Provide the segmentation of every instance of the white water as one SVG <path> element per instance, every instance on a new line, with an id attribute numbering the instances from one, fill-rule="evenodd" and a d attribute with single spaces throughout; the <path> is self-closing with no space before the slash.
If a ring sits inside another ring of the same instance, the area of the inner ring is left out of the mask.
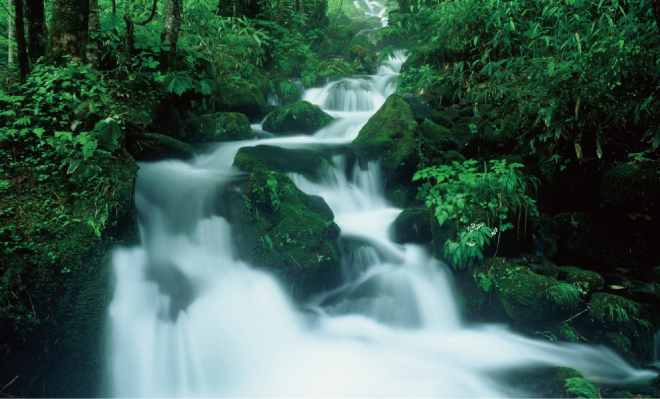
<path id="1" fill-rule="evenodd" d="M 394 90 L 400 61 L 393 61 L 382 68 L 389 75 L 347 79 L 305 92 L 305 99 L 324 107 L 338 119 L 314 135 L 222 144 L 189 162 L 170 161 L 141 165 L 136 190 L 136 204 L 140 218 L 143 243 L 140 247 L 116 249 L 112 258 L 118 283 L 110 311 L 108 395 L 120 397 L 497 397 L 526 395 L 502 385 L 494 376 L 504 371 L 559 364 L 576 368 L 595 383 L 624 383 L 649 379 L 655 373 L 635 370 L 607 348 L 570 344 L 557 344 L 517 336 L 498 324 L 470 328 L 462 325 L 453 294 L 451 272 L 419 245 L 396 245 L 388 239 L 387 228 L 401 210 L 393 208 L 383 199 L 379 165 L 372 162 L 366 172 L 355 168 L 346 177 L 344 159 L 336 155 L 323 183 L 313 183 L 300 176 L 291 175 L 300 190 L 324 197 L 342 230 L 341 239 L 358 239 L 369 244 L 343 256 L 342 269 L 343 287 L 316 296 L 302 310 L 292 303 L 288 287 L 283 287 L 270 274 L 235 259 L 230 224 L 216 213 L 220 205 L 217 193 L 242 174 L 230 166 L 239 147 L 266 144 L 295 148 L 312 148 L 351 142 L 368 119 Z"/>

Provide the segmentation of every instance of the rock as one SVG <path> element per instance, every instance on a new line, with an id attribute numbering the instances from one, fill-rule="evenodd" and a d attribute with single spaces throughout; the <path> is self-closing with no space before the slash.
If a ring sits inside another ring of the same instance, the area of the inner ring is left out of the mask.
<path id="1" fill-rule="evenodd" d="M 432 238 L 430 218 L 430 214 L 428 209 L 407 208 L 400 213 L 390 227 L 390 235 L 393 241 L 400 244 L 411 243 L 418 243 L 423 244 L 432 242 Z"/>
<path id="2" fill-rule="evenodd" d="M 270 92 L 268 99 L 269 105 L 275 105 L 279 107 L 292 104 L 298 101 L 302 98 L 302 91 L 293 83 L 287 80 L 280 79 L 276 79 L 269 82 Z M 276 110 L 267 106 L 263 109 L 269 109 L 268 113 Z"/>
<path id="3" fill-rule="evenodd" d="M 0 271 L 0 358 L 0 378 L 3 382 L 3 394 L 9 396 L 40 395 L 54 397 L 92 397 L 98 395 L 98 382 L 105 371 L 105 335 L 108 305 L 111 298 L 113 277 L 110 264 L 113 249 L 118 245 L 131 246 L 139 243 L 138 223 L 133 200 L 134 184 L 138 167 L 127 151 L 115 151 L 114 155 L 97 152 L 92 159 L 100 169 L 98 176 L 101 183 L 98 196 L 72 196 L 86 188 L 70 183 L 66 170 L 34 185 L 28 172 L 22 190 L 3 194 L 4 206 L 19 206 L 30 215 L 29 227 L 39 223 L 39 230 L 25 226 L 19 214 L 11 217 L 11 224 L 0 214 L 2 242 L 8 241 L 7 228 L 13 225 L 18 228 L 16 238 L 29 233 L 30 248 L 7 252 L 2 247 L 2 267 Z M 41 210 L 34 211 L 38 203 Z M 44 198 L 53 198 L 44 203 Z M 63 201 L 56 201 L 58 195 Z"/>
<path id="4" fill-rule="evenodd" d="M 319 62 L 317 59 L 310 59 L 303 65 L 302 78 L 302 82 L 305 88 L 319 87 L 327 83 L 329 77 L 339 77 L 356 74 L 352 64 L 339 60 L 327 60 Z"/>
<path id="5" fill-rule="evenodd" d="M 603 288 L 605 281 L 601 275 L 595 272 L 589 270 L 585 270 L 572 266 L 559 267 L 559 272 L 566 274 L 565 282 L 569 284 L 574 284 L 581 285 L 584 289 L 590 293 L 601 290 Z"/>
<path id="6" fill-rule="evenodd" d="M 241 113 L 227 112 L 216 112 L 218 113 L 198 116 L 187 120 L 186 122 L 190 130 L 190 134 L 186 137 L 193 142 L 203 142 L 201 143 L 231 141 L 248 140 L 253 138 L 252 130 L 247 117 Z"/>
<path id="7" fill-rule="evenodd" d="M 329 124 L 333 119 L 331 116 L 324 112 L 321 108 L 306 101 L 299 101 L 297 103 L 283 107 L 268 114 L 264 120 L 262 126 L 265 131 L 281 134 L 312 134 Z"/>
<path id="8" fill-rule="evenodd" d="M 418 135 L 422 143 L 425 157 L 430 160 L 431 164 L 438 164 L 439 160 L 443 158 L 443 153 L 446 151 L 456 150 L 457 147 L 457 143 L 455 138 L 450 130 L 440 125 L 438 125 L 428 119 L 424 119 L 423 123 L 419 126 Z"/>
<path id="9" fill-rule="evenodd" d="M 377 68 L 376 64 L 377 60 L 377 54 L 372 48 L 363 46 L 359 44 L 352 45 L 354 46 L 349 46 L 349 49 L 344 56 L 344 61 L 351 63 L 354 70 L 357 74 L 362 74 L 373 75 L 377 73 Z M 365 37 L 363 36 L 355 36 L 358 37 Z"/>
<path id="10" fill-rule="evenodd" d="M 424 123 L 424 119 L 428 119 L 450 129 L 453 123 L 439 112 L 430 106 L 430 104 L 421 97 L 415 94 L 409 93 L 404 93 L 402 96 L 403 100 L 408 104 L 416 120 L 420 124 Z"/>
<path id="11" fill-rule="evenodd" d="M 353 143 L 360 145 L 368 158 L 375 159 L 382 158 L 381 167 L 385 178 L 388 182 L 397 180 L 405 184 L 410 182 L 419 162 L 419 156 L 414 134 L 418 126 L 409 107 L 398 94 L 392 94 L 386 101 L 380 109 L 374 114 L 360 131 Z"/>
<path id="12" fill-rule="evenodd" d="M 234 79 L 230 80 L 218 82 L 218 88 L 215 100 L 217 105 L 217 109 L 221 111 L 230 111 L 244 114 L 250 122 L 255 123 L 261 120 L 265 114 L 264 109 L 265 103 L 264 96 L 258 86 L 243 79 Z"/>
<path id="13" fill-rule="evenodd" d="M 334 215 L 322 198 L 305 194 L 297 188 L 289 177 L 277 172 L 260 172 L 254 173 L 230 190 L 229 195 L 231 218 L 234 223 L 234 240 L 239 256 L 254 265 L 271 271 L 281 280 L 286 287 L 296 294 L 297 299 L 303 299 L 314 293 L 333 288 L 339 284 L 339 270 L 340 254 L 337 243 L 340 229 L 333 221 Z"/>
<path id="14" fill-rule="evenodd" d="M 323 169 L 328 164 L 328 160 L 320 153 L 312 150 L 302 149 L 287 149 L 274 146 L 262 145 L 254 147 L 243 147 L 236 154 L 233 165 L 246 172 L 259 172 L 274 171 L 282 173 L 297 173 L 302 175 L 311 181 L 318 182 L 323 175 Z"/>
<path id="15" fill-rule="evenodd" d="M 466 161 L 466 158 L 462 155 L 456 151 L 452 150 L 450 150 L 442 153 L 442 163 L 448 165 L 450 165 L 454 163 L 452 162 L 457 162 L 461 164 Z"/>
<path id="16" fill-rule="evenodd" d="M 193 146 L 168 136 L 156 133 L 144 133 L 127 137 L 125 145 L 127 150 L 133 157 L 136 161 L 158 161 L 166 159 L 181 159 L 183 160 L 190 159 L 195 153 Z"/>
<path id="17" fill-rule="evenodd" d="M 660 207 L 658 203 L 660 198 L 660 169 L 648 163 L 643 162 L 636 165 L 625 163 L 619 164 L 604 174 L 600 186 L 600 192 L 603 206 L 606 211 L 621 214 L 631 214 L 641 218 L 651 218 L 660 216 Z"/>
<path id="18" fill-rule="evenodd" d="M 619 296 L 602 292 L 596 292 L 590 299 L 590 306 L 587 317 L 581 317 L 579 329 L 584 337 L 596 344 L 603 344 L 612 348 L 632 364 L 638 367 L 651 363 L 654 358 L 654 327 L 648 320 L 649 316 L 647 306 Z"/>

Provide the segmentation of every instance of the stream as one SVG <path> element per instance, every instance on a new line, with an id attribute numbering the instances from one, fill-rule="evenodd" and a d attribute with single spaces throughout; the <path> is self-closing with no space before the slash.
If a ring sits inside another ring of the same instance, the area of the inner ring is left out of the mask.
<path id="1" fill-rule="evenodd" d="M 370 163 L 368 170 L 349 169 L 342 155 L 334 155 L 320 182 L 314 183 L 299 175 L 289 175 L 303 192 L 322 196 L 333 211 L 343 239 L 358 239 L 369 244 L 343 257 L 341 267 L 341 287 L 315 296 L 301 306 L 292 301 L 292 287 L 284 287 L 275 277 L 236 258 L 232 242 L 232 226 L 214 211 L 218 205 L 218 193 L 245 174 L 231 166 L 236 152 L 243 146 L 267 145 L 313 149 L 350 143 L 367 121 L 394 91 L 403 58 L 380 63 L 378 76 L 357 76 L 332 80 L 323 87 L 304 91 L 304 99 L 320 106 L 337 119 L 312 136 L 278 137 L 214 145 L 188 162 L 174 160 L 140 164 L 135 196 L 142 237 L 142 246 L 115 249 L 112 258 L 117 287 L 108 313 L 108 373 L 104 395 L 120 397 L 523 397 L 533 394 L 507 385 L 500 377 L 503 373 L 555 365 L 574 367 L 596 384 L 619 384 L 644 381 L 655 376 L 652 371 L 636 370 L 608 348 L 531 339 L 510 332 L 505 325 L 467 326 L 461 319 L 453 292 L 451 270 L 420 245 L 397 245 L 388 238 L 388 227 L 401 211 L 386 201 L 378 163 Z M 367 2 L 373 12 L 383 18 L 385 8 L 374 2 Z M 253 124 L 257 137 L 268 136 Z"/>

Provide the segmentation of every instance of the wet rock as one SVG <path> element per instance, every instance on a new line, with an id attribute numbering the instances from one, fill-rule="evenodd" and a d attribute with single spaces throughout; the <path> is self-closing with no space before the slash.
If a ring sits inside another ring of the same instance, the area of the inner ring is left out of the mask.
<path id="1" fill-rule="evenodd" d="M 229 196 L 231 215 L 235 228 L 233 237 L 239 256 L 256 266 L 269 270 L 282 281 L 285 287 L 290 287 L 296 299 L 303 299 L 311 294 L 332 288 L 339 284 L 339 270 L 340 254 L 337 243 L 339 228 L 333 221 L 334 215 L 322 198 L 305 194 L 296 187 L 289 177 L 281 173 L 260 171 L 251 174 L 249 178 L 231 188 Z"/>
<path id="2" fill-rule="evenodd" d="M 320 153 L 312 150 L 302 149 L 287 149 L 274 146 L 261 145 L 253 147 L 243 147 L 236 154 L 233 165 L 246 172 L 259 172 L 274 171 L 282 173 L 297 173 L 303 175 L 309 180 L 316 182 L 320 180 L 323 175 L 322 170 L 328 164 L 328 160 Z"/>
<path id="3" fill-rule="evenodd" d="M 264 120 L 262 126 L 265 131 L 281 134 L 312 134 L 329 124 L 334 119 L 319 107 L 306 101 L 300 101 L 290 105 L 283 107 L 268 114 Z"/>
<path id="4" fill-rule="evenodd" d="M 202 143 L 247 140 L 253 138 L 252 130 L 247 117 L 241 113 L 227 112 L 218 112 L 216 113 L 199 116 L 186 120 L 190 133 L 187 137 L 189 141 Z"/>
<path id="5" fill-rule="evenodd" d="M 443 154 L 445 151 L 456 150 L 457 146 L 456 138 L 452 134 L 450 130 L 440 125 L 438 125 L 428 119 L 424 119 L 423 123 L 419 126 L 418 133 L 419 138 L 422 144 L 424 154 L 429 161 L 433 164 L 438 164 L 439 159 L 443 158 Z"/>
<path id="6" fill-rule="evenodd" d="M 390 228 L 390 235 L 393 241 L 400 244 L 409 243 L 430 243 L 432 239 L 430 219 L 430 213 L 428 209 L 406 208 L 397 217 Z"/>
<path id="7" fill-rule="evenodd" d="M 410 182 L 419 162 L 419 156 L 414 134 L 418 126 L 407 103 L 403 101 L 401 95 L 392 94 L 381 107 L 369 120 L 352 143 L 358 144 L 369 159 L 382 159 L 381 165 L 385 179 L 389 182 L 396 181 L 406 184 Z"/>
<path id="8" fill-rule="evenodd" d="M 143 133 L 127 137 L 125 145 L 129 153 L 138 161 L 157 161 L 167 159 L 180 159 L 185 160 L 191 158 L 195 153 L 193 146 L 168 136 L 156 133 Z"/>
<path id="9" fill-rule="evenodd" d="M 584 290 L 590 293 L 601 290 L 603 288 L 605 281 L 601 275 L 595 272 L 589 270 L 585 270 L 572 266 L 563 266 L 558 269 L 560 273 L 565 273 L 565 282 L 569 284 L 576 284 L 584 288 Z"/>
<path id="10" fill-rule="evenodd" d="M 319 87 L 327 83 L 330 77 L 338 77 L 352 75 L 356 73 L 352 64 L 341 60 L 331 60 L 319 61 L 313 58 L 308 60 L 303 66 L 302 77 L 302 82 L 305 88 Z"/>
<path id="11" fill-rule="evenodd" d="M 287 80 L 280 79 L 276 79 L 269 82 L 270 90 L 269 99 L 269 105 L 276 105 L 280 107 L 292 104 L 298 101 L 302 98 L 302 91 L 291 82 Z M 268 113 L 276 109 L 266 106 L 265 110 L 268 110 Z"/>

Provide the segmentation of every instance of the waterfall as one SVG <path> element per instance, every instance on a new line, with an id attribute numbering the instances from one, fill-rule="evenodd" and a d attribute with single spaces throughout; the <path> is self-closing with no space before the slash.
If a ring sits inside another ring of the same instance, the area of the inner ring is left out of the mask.
<path id="1" fill-rule="evenodd" d="M 338 119 L 312 136 L 270 138 L 264 134 L 260 140 L 219 144 L 189 162 L 171 161 L 141 164 L 136 187 L 136 204 L 141 226 L 142 246 L 115 249 L 112 257 L 117 286 L 109 310 L 109 347 L 108 396 L 122 397 L 482 397 L 525 396 L 501 384 L 494 375 L 503 371 L 554 365 L 575 367 L 594 383 L 625 383 L 650 379 L 655 373 L 636 370 L 607 348 L 565 343 L 558 344 L 518 336 L 502 325 L 465 326 L 461 321 L 452 288 L 451 271 L 420 245 L 397 245 L 388 238 L 388 227 L 401 210 L 392 207 L 383 197 L 379 163 L 370 163 L 367 170 L 348 168 L 343 156 L 333 156 L 320 182 L 312 182 L 299 175 L 290 175 L 302 192 L 323 196 L 335 215 L 342 241 L 357 240 L 362 246 L 342 257 L 342 286 L 317 295 L 302 307 L 292 303 L 288 290 L 266 271 L 256 269 L 236 258 L 232 244 L 232 226 L 222 216 L 222 191 L 242 174 L 230 165 L 240 147 L 266 144 L 291 148 L 309 148 L 350 143 L 395 87 L 401 60 L 381 63 L 381 75 L 347 78 L 328 83 L 324 88 L 306 90 L 305 99 L 325 108 Z"/>

